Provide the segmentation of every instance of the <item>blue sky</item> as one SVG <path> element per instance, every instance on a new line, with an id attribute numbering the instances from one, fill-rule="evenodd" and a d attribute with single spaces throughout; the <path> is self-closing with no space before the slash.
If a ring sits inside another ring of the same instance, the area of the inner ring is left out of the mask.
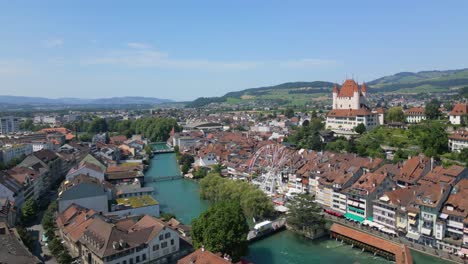
<path id="1" fill-rule="evenodd" d="M 89 98 L 119 96 L 147 96 L 180 100 L 191 100 L 201 96 L 218 96 L 231 91 L 292 81 L 310 81 L 319 80 L 340 82 L 352 75 L 361 82 L 402 71 L 468 68 L 468 1 L 319 1 L 202 1 L 7 1 L 0 0 L 0 95 Z"/>

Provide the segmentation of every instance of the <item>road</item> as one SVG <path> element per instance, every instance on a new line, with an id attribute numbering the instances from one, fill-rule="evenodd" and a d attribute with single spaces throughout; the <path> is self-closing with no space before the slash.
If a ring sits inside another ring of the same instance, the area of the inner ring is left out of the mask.
<path id="1" fill-rule="evenodd" d="M 28 225 L 27 229 L 32 231 L 34 237 L 38 238 L 34 243 L 33 254 L 39 258 L 43 263 L 50 264 L 58 264 L 57 260 L 53 257 L 47 246 L 45 246 L 45 243 L 41 243 L 42 237 L 44 230 L 41 224 L 43 216 L 44 216 L 45 210 L 41 210 L 37 215 L 37 218 L 33 222 Z M 43 198 L 44 199 L 50 199 L 50 201 L 54 201 L 57 197 L 56 193 L 55 193 Z"/>

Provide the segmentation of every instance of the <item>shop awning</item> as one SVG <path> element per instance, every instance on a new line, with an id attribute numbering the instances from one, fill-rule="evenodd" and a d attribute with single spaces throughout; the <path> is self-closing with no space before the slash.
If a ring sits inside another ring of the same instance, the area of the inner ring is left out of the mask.
<path id="1" fill-rule="evenodd" d="M 406 229 L 406 227 L 407 227 L 405 223 L 399 222 L 397 223 L 397 227 L 402 229 Z"/>
<path id="2" fill-rule="evenodd" d="M 412 212 L 408 212 L 408 215 L 411 217 L 416 217 L 417 214 Z"/>
<path id="3" fill-rule="evenodd" d="M 448 215 L 444 213 L 442 213 L 438 216 L 442 219 L 447 219 L 448 217 Z"/>
<path id="4" fill-rule="evenodd" d="M 416 220 L 410 219 L 409 220 L 410 225 L 414 225 L 416 222 Z"/>
<path id="5" fill-rule="evenodd" d="M 406 237 L 414 240 L 417 241 L 419 240 L 420 236 L 419 234 L 409 233 L 409 231 L 406 235 Z"/>
<path id="6" fill-rule="evenodd" d="M 460 252 L 462 256 L 463 255 L 468 255 L 468 249 L 466 248 L 461 248 Z"/>
<path id="7" fill-rule="evenodd" d="M 423 234 L 429 236 L 431 235 L 432 229 L 426 228 L 421 228 L 422 235 Z"/>
<path id="8" fill-rule="evenodd" d="M 346 218 L 350 220 L 356 221 L 362 223 L 364 220 L 364 218 L 353 214 L 347 213 L 343 216 Z"/>

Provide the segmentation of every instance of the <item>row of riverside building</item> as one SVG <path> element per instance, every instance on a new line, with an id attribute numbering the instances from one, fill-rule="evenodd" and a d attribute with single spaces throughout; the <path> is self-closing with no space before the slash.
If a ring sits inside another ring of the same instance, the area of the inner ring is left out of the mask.
<path id="1" fill-rule="evenodd" d="M 302 178 L 303 187 L 316 197 L 316 201 L 328 212 L 361 223 L 376 226 L 388 233 L 402 236 L 411 241 L 461 255 L 468 255 L 468 203 L 462 198 L 468 194 L 468 171 L 465 167 L 454 165 L 447 168 L 435 165 L 433 160 L 422 155 L 411 157 L 404 162 L 395 164 L 387 164 L 381 159 L 374 159 L 357 157 L 352 154 L 342 154 L 327 152 L 310 152 L 302 154 L 307 161 L 295 173 Z"/>

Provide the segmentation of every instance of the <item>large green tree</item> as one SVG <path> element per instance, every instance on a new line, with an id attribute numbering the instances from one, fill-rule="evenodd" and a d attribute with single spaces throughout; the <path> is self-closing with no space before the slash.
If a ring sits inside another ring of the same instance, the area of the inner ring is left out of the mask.
<path id="1" fill-rule="evenodd" d="M 448 136 L 445 130 L 445 125 L 437 121 L 426 121 L 419 124 L 410 127 L 409 135 L 409 139 L 417 143 L 427 157 L 434 157 L 444 153 L 448 151 Z"/>
<path id="2" fill-rule="evenodd" d="M 321 140 L 318 132 L 324 128 L 324 124 L 320 118 L 313 118 L 307 126 L 302 126 L 296 129 L 296 130 L 292 135 L 288 137 L 288 142 L 294 143 L 298 148 L 303 148 L 317 150 L 317 151 L 322 150 L 323 146 L 324 146 Z"/>
<path id="3" fill-rule="evenodd" d="M 324 221 L 323 216 L 319 213 L 323 210 L 317 204 L 314 200 L 312 196 L 305 194 L 301 194 L 294 197 L 289 203 L 289 211 L 287 215 L 287 223 L 293 230 L 302 234 L 308 235 L 316 232 L 324 228 Z"/>
<path id="4" fill-rule="evenodd" d="M 425 114 L 428 120 L 429 119 L 434 120 L 439 118 L 441 115 L 441 111 L 439 110 L 440 106 L 440 102 L 436 99 L 435 98 L 426 104 L 425 109 Z"/>
<path id="5" fill-rule="evenodd" d="M 239 202 L 246 217 L 250 219 L 254 218 L 259 219 L 264 219 L 270 217 L 274 211 L 273 204 L 267 195 L 252 185 L 248 183 L 240 181 L 235 181 L 223 178 L 218 173 L 210 173 L 200 181 L 200 194 L 202 198 L 215 202 L 231 201 L 235 201 Z"/>
<path id="6" fill-rule="evenodd" d="M 38 206 L 35 200 L 31 198 L 27 200 L 26 201 L 22 206 L 21 211 L 23 220 L 26 222 L 33 220 L 36 215 L 38 210 Z"/>
<path id="7" fill-rule="evenodd" d="M 405 116 L 402 107 L 391 107 L 387 112 L 385 116 L 386 122 L 401 122 L 401 123 L 405 122 Z"/>
<path id="8" fill-rule="evenodd" d="M 355 132 L 359 134 L 363 134 L 366 130 L 366 126 L 362 123 L 361 123 L 357 125 L 354 129 Z"/>
<path id="9" fill-rule="evenodd" d="M 192 221 L 192 238 L 193 244 L 197 249 L 203 246 L 208 250 L 215 252 L 219 252 L 229 254 L 232 258 L 234 262 L 239 261 L 241 257 L 246 255 L 248 251 L 247 236 L 249 229 L 242 209 L 239 203 L 235 201 L 226 201 L 222 202 L 216 203 L 198 217 Z"/>

